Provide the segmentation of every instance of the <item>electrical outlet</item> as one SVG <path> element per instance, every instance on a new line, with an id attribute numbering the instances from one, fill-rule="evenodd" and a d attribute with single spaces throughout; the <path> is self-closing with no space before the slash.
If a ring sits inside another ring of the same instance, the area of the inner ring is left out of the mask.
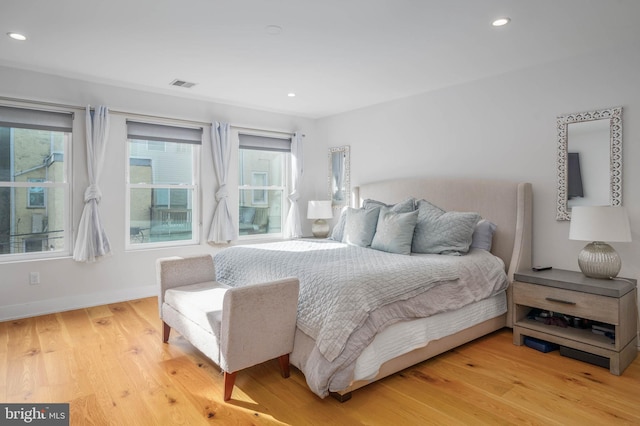
<path id="1" fill-rule="evenodd" d="M 29 284 L 32 285 L 39 285 L 40 283 L 40 276 L 39 272 L 30 272 L 29 277 Z"/>

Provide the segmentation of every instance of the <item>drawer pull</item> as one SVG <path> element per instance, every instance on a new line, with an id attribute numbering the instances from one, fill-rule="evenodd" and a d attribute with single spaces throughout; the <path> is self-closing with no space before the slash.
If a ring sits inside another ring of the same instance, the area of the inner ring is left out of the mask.
<path id="1" fill-rule="evenodd" d="M 565 300 L 548 297 L 546 297 L 546 300 L 553 302 L 555 302 L 570 305 L 576 305 L 576 302 L 567 301 Z"/>

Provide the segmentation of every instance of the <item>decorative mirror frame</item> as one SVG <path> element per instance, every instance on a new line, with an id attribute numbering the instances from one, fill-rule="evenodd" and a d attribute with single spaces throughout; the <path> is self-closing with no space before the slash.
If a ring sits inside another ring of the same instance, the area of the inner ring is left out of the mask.
<path id="1" fill-rule="evenodd" d="M 329 148 L 328 157 L 328 192 L 333 208 L 341 208 L 350 205 L 351 192 L 350 183 L 350 148 L 347 144 L 346 146 L 335 147 Z M 333 197 L 332 187 L 333 169 L 333 154 L 337 152 L 342 152 L 344 156 L 343 166 L 345 195 L 343 202 L 336 202 Z"/>
<path id="2" fill-rule="evenodd" d="M 622 106 L 612 108 L 565 115 L 557 117 L 558 146 L 557 167 L 557 207 L 556 220 L 571 220 L 571 213 L 568 207 L 567 189 L 568 183 L 568 124 L 598 120 L 609 120 L 610 136 L 610 179 L 609 190 L 610 206 L 622 206 Z"/>

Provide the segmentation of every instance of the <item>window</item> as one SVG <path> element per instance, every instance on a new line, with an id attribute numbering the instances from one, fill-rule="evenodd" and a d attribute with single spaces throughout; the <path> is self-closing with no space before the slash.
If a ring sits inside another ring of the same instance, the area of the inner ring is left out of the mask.
<path id="1" fill-rule="evenodd" d="M 252 172 L 251 187 L 262 187 L 266 188 L 268 185 L 268 172 Z M 252 203 L 256 205 L 268 205 L 268 198 L 267 189 L 254 189 L 252 192 Z"/>
<path id="2" fill-rule="evenodd" d="M 174 208 L 184 208 L 188 207 L 188 199 L 185 192 L 179 189 L 157 188 L 153 190 L 153 205 L 157 207 Z"/>
<path id="3" fill-rule="evenodd" d="M 68 153 L 70 147 L 73 118 L 72 113 L 47 111 L 5 106 L 0 106 L 0 256 L 6 260 L 15 256 L 36 257 L 53 253 L 64 255 L 71 253 L 70 202 L 71 198 Z"/>
<path id="4" fill-rule="evenodd" d="M 194 244 L 198 242 L 198 176 L 199 152 L 202 136 L 202 129 L 196 129 L 128 121 L 128 196 L 127 219 L 129 248 L 186 244 Z"/>
<path id="5" fill-rule="evenodd" d="M 166 147 L 164 142 L 154 141 L 147 141 L 147 147 L 149 151 L 159 151 L 164 152 L 166 151 Z"/>
<path id="6" fill-rule="evenodd" d="M 28 203 L 28 207 L 33 208 L 45 208 L 45 192 L 43 187 L 28 187 L 28 197 L 27 201 Z M 27 182 L 43 182 L 46 181 L 42 178 L 29 178 Z"/>
<path id="7" fill-rule="evenodd" d="M 240 238 L 254 238 L 261 235 L 267 235 L 271 237 L 281 236 L 288 203 L 287 198 L 287 172 L 289 168 L 291 144 L 290 139 L 285 139 L 243 134 L 239 134 L 239 232 Z"/>

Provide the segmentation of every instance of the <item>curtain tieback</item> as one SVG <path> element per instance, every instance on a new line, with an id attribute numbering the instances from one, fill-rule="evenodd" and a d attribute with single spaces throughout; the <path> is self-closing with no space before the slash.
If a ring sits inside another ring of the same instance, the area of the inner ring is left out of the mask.
<path id="1" fill-rule="evenodd" d="M 220 201 L 221 199 L 229 197 L 228 196 L 227 184 L 222 184 L 216 193 L 215 195 L 216 201 Z"/>
<path id="2" fill-rule="evenodd" d="M 90 201 L 95 199 L 98 203 L 100 202 L 102 195 L 102 194 L 99 188 L 96 184 L 91 184 L 85 191 L 84 198 L 84 202 L 86 203 Z"/>
<path id="3" fill-rule="evenodd" d="M 288 197 L 289 201 L 290 201 L 293 203 L 297 202 L 297 201 L 300 197 L 300 195 L 298 191 L 296 190 L 297 191 L 293 191 Z"/>

